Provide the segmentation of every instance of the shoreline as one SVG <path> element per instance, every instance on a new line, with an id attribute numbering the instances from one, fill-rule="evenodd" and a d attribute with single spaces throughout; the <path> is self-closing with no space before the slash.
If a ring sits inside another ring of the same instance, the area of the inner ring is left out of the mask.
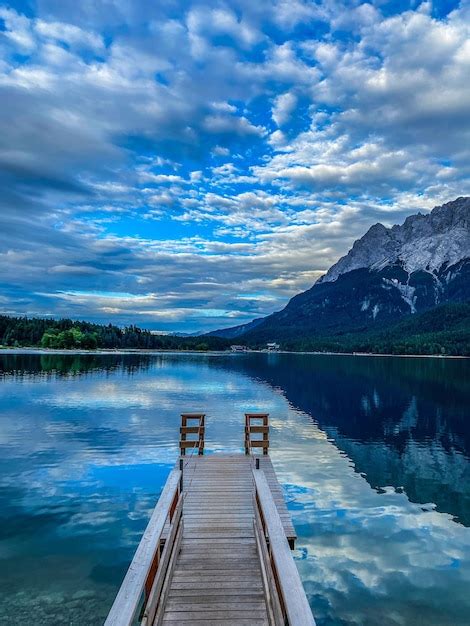
<path id="1" fill-rule="evenodd" d="M 462 355 L 420 354 L 404 354 L 357 352 L 331 352 L 278 350 L 274 351 L 264 350 L 250 350 L 233 352 L 229 350 L 177 350 L 173 349 L 169 350 L 159 349 L 97 349 L 93 350 L 77 349 L 55 349 L 32 347 L 13 348 L 0 346 L 0 354 L 14 355 L 29 354 L 45 355 L 49 354 L 54 355 L 103 355 L 107 356 L 133 354 L 147 355 L 170 354 L 192 354 L 225 355 L 238 356 L 248 354 L 261 354 L 274 355 L 278 354 L 299 355 L 332 356 L 377 357 L 416 358 L 451 359 L 470 359 L 470 356 Z"/>

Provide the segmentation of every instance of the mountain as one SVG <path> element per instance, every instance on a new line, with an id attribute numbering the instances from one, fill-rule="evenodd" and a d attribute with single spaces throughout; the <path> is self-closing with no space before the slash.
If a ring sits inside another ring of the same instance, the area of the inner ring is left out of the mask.
<path id="1" fill-rule="evenodd" d="M 227 339 L 234 339 L 246 333 L 251 331 L 264 321 L 265 318 L 256 318 L 250 322 L 245 324 L 227 328 L 214 331 L 207 333 L 210 336 L 215 336 Z"/>
<path id="2" fill-rule="evenodd" d="M 449 303 L 440 305 L 422 313 L 403 316 L 400 320 L 381 325 L 375 324 L 355 331 L 325 334 L 294 333 L 282 340 L 283 349 L 328 352 L 350 352 L 384 354 L 404 354 L 417 355 L 438 354 L 470 356 L 470 302 L 465 303 Z M 265 339 L 253 338 L 246 336 L 244 342 L 257 345 L 264 344 Z M 270 331 L 266 336 L 273 336 Z"/>
<path id="3" fill-rule="evenodd" d="M 436 207 L 428 215 L 419 214 L 408 217 L 403 224 L 387 228 L 380 223 L 373 225 L 364 236 L 355 242 L 349 253 L 332 266 L 324 276 L 319 279 L 319 283 L 332 282 L 342 275 L 359 268 L 367 268 L 379 270 L 385 266 L 398 265 L 410 274 L 417 271 L 424 271 L 435 274 L 445 266 L 449 267 L 470 256 L 470 198 L 461 197 L 452 202 Z"/>
<path id="4" fill-rule="evenodd" d="M 470 302 L 470 197 L 462 197 L 436 208 L 426 215 L 418 214 L 407 218 L 403 224 L 388 228 L 380 224 L 373 225 L 364 236 L 355 242 L 351 250 L 334 265 L 308 290 L 292 298 L 284 309 L 256 322 L 255 327 L 244 328 L 238 335 L 239 340 L 253 344 L 276 340 L 282 344 L 307 338 L 333 337 L 351 333 L 370 332 L 395 323 L 406 316 L 415 315 L 447 303 Z M 212 334 L 223 336 L 223 330 Z M 236 332 L 236 327 L 229 330 Z"/>

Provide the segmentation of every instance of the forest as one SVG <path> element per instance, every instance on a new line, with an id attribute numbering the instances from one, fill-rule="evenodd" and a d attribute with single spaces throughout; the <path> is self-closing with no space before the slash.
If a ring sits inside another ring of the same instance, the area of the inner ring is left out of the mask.
<path id="1" fill-rule="evenodd" d="M 405 316 L 400 320 L 362 328 L 354 332 L 338 333 L 330 336 L 303 330 L 300 325 L 296 328 L 289 328 L 289 336 L 280 341 L 281 348 L 294 351 L 337 352 L 349 352 L 384 354 L 470 356 L 470 303 L 448 303 L 421 313 Z M 255 348 L 263 345 L 252 340 L 247 333 L 246 342 Z M 243 336 L 238 338 L 237 342 L 243 343 Z"/>
<path id="2" fill-rule="evenodd" d="M 74 321 L 70 319 L 50 320 L 52 319 L 0 316 L 0 345 L 11 347 L 36 347 L 56 349 L 82 349 L 86 350 L 101 349 L 157 349 L 180 350 L 217 350 L 226 348 L 228 341 L 215 337 L 181 337 L 170 335 L 159 335 L 133 325 L 122 328 L 111 324 L 103 325 L 82 321 Z"/>

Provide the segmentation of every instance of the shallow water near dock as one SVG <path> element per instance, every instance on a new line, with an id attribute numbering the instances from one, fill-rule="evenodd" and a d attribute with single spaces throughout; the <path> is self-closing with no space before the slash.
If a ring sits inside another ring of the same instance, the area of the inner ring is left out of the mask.
<path id="1" fill-rule="evenodd" d="M 299 536 L 294 555 L 318 626 L 399 625 L 463 626 L 470 623 L 470 360 L 274 354 L 35 355 L 0 355 L 0 624 L 102 625 L 163 485 L 177 457 L 181 411 L 206 412 L 206 452 L 242 451 L 245 411 L 268 411 L 271 416 L 271 455 Z"/>

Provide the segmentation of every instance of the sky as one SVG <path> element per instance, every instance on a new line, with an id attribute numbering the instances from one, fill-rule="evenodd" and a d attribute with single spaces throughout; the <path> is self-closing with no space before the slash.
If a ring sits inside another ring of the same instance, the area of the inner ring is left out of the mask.
<path id="1" fill-rule="evenodd" d="M 406 216 L 470 193 L 470 2 L 442 2 L 307 0 L 154 1 L 138 0 L 26 0 L 0 4 L 0 313 L 15 315 L 66 317 L 122 325 L 133 323 L 152 330 L 189 332 L 233 326 L 281 309 L 293 295 L 310 287 L 373 223 L 400 224 Z"/>

